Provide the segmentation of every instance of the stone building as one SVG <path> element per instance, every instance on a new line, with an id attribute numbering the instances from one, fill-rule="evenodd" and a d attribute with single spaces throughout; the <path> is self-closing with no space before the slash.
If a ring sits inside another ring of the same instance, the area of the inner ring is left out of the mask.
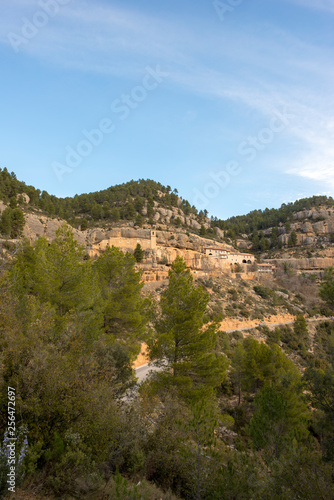
<path id="1" fill-rule="evenodd" d="M 240 253 L 232 249 L 222 247 L 208 246 L 203 248 L 206 255 L 214 257 L 220 259 L 225 259 L 227 263 L 234 264 L 252 264 L 255 262 L 255 258 L 253 255 L 246 253 Z"/>

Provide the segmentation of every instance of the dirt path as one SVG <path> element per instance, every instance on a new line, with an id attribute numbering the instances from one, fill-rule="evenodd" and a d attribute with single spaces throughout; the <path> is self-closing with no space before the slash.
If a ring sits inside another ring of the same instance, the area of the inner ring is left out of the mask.
<path id="1" fill-rule="evenodd" d="M 296 318 L 294 315 L 288 314 L 279 314 L 267 317 L 262 320 L 258 319 L 254 320 L 242 320 L 235 318 L 227 318 L 223 320 L 220 324 L 220 329 L 224 331 L 231 331 L 241 329 L 246 329 L 255 328 L 260 325 L 267 325 L 267 326 L 292 322 L 294 322 Z"/>
<path id="2" fill-rule="evenodd" d="M 227 332 L 231 332 L 237 330 L 246 330 L 250 329 L 255 328 L 260 325 L 263 326 L 276 326 L 293 323 L 296 319 L 296 316 L 289 314 L 279 314 L 267 317 L 263 320 L 242 320 L 235 318 L 231 318 L 223 320 L 220 324 L 220 330 Z M 132 366 L 134 370 L 135 369 L 148 363 L 149 362 L 149 358 L 147 354 L 147 345 L 143 342 L 141 346 L 141 351 L 137 358 Z M 321 318 L 315 318 L 307 319 L 307 322 L 312 322 L 329 320 L 333 318 L 319 317 Z"/>
<path id="3" fill-rule="evenodd" d="M 144 343 L 142 343 L 141 346 L 141 350 L 138 356 L 134 362 L 132 366 L 133 369 L 135 369 L 148 363 L 149 362 L 149 358 L 147 354 L 147 345 Z"/>

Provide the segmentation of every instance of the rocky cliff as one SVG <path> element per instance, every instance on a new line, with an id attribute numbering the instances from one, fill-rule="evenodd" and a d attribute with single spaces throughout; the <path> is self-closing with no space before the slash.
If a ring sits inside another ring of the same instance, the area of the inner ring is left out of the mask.
<path id="1" fill-rule="evenodd" d="M 278 239 L 283 245 L 287 245 L 292 231 L 295 231 L 297 235 L 297 245 L 301 245 L 310 246 L 320 244 L 328 244 L 332 242 L 334 231 L 334 208 L 323 208 L 318 209 L 304 210 L 293 214 L 293 220 L 290 224 L 290 228 L 288 230 L 285 225 L 281 224 L 279 228 L 279 234 Z M 272 228 L 263 231 L 265 236 L 271 237 Z"/>

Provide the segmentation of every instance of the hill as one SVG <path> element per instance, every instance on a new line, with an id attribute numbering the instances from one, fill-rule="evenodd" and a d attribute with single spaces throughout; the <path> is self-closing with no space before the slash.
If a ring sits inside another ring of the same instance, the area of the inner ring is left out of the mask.
<path id="1" fill-rule="evenodd" d="M 252 267 L 255 259 L 265 265 L 260 270 L 271 272 L 270 265 L 283 268 L 287 259 L 296 272 L 321 275 L 324 269 L 333 264 L 334 250 L 334 202 L 332 198 L 317 196 L 282 205 L 280 209 L 256 210 L 244 216 L 236 217 L 223 221 L 213 217 L 209 219 L 206 212 L 199 211 L 186 200 L 180 197 L 177 190 L 151 180 L 132 181 L 100 191 L 66 198 L 59 198 L 19 181 L 13 173 L 0 169 L 0 213 L 0 234 L 3 238 L 3 245 L 8 246 L 8 238 L 14 242 L 21 235 L 34 242 L 39 236 L 45 236 L 50 242 L 55 238 L 56 232 L 64 220 L 72 227 L 77 241 L 85 247 L 88 256 L 98 256 L 108 246 L 114 245 L 133 254 L 138 243 L 144 251 L 141 264 L 147 281 L 160 280 L 167 276 L 169 266 L 178 254 L 184 258 L 191 269 L 204 273 L 239 272 L 251 273 L 260 269 Z"/>
<path id="2" fill-rule="evenodd" d="M 256 252 L 273 249 L 278 250 L 285 247 L 309 246 L 334 242 L 334 201 L 332 197 L 316 196 L 299 200 L 293 203 L 284 204 L 278 209 L 255 210 L 246 215 L 223 220 L 214 217 L 208 218 L 206 211 L 199 211 L 186 200 L 179 196 L 177 189 L 172 190 L 170 186 L 166 187 L 154 181 L 141 179 L 137 181 L 132 180 L 124 184 L 113 186 L 101 191 L 76 195 L 74 197 L 60 198 L 17 180 L 15 173 L 9 173 L 6 168 L 0 170 L 0 201 L 12 208 L 23 205 L 26 213 L 38 210 L 47 217 L 65 220 L 73 227 L 82 230 L 99 227 L 111 227 L 121 221 L 130 226 L 145 227 L 181 228 L 217 240 L 223 240 L 236 246 Z"/>
<path id="3" fill-rule="evenodd" d="M 0 395 L 3 402 L 16 399 L 17 434 L 17 487 L 23 482 L 18 498 L 30 498 L 32 490 L 42 498 L 142 498 L 222 498 L 250 497 L 275 498 L 319 498 L 319 490 L 332 496 L 333 370 L 332 274 L 323 270 L 333 264 L 333 248 L 330 239 L 332 210 L 330 198 L 302 209 L 297 203 L 286 221 L 276 221 L 281 245 L 273 245 L 271 226 L 262 229 L 269 248 L 257 248 L 247 234 L 232 233 L 217 220 L 210 220 L 171 190 L 151 181 L 135 181 L 103 191 L 66 199 L 52 197 L 20 182 L 5 170 L 0 172 L 1 287 L 0 306 Z M 0 422 L 4 439 L 0 447 L 0 494 L 6 491 L 7 406 L 3 403 Z M 147 361 L 146 352 L 159 368 L 137 387 L 133 363 Z M 8 414 L 16 416 L 8 403 Z M 145 355 L 137 357 L 146 346 Z"/>

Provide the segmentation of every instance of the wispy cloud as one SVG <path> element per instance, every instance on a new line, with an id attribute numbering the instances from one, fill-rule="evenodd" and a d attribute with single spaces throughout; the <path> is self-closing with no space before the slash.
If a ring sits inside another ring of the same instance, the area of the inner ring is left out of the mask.
<path id="1" fill-rule="evenodd" d="M 141 64 L 141 59 L 153 59 L 168 60 L 181 63 L 183 59 L 182 50 L 179 49 L 182 39 L 187 39 L 187 33 L 175 24 L 172 31 L 172 26 L 160 19 L 141 14 L 140 12 L 96 3 L 80 2 L 74 0 L 62 8 L 60 12 L 31 42 L 22 46 L 22 50 L 35 57 L 50 60 L 54 63 L 70 67 L 109 74 L 130 71 L 130 67 L 136 66 L 135 61 Z M 0 19 L 0 41 L 5 44 L 10 45 L 9 32 L 20 34 L 24 17 L 30 20 L 39 8 L 39 3 L 33 0 L 28 6 L 20 0 L 12 0 L 11 6 Z"/>
<path id="2" fill-rule="evenodd" d="M 315 181 L 319 186 L 321 185 L 326 187 L 326 189 L 330 189 L 333 194 L 334 186 L 334 148 L 326 147 L 324 151 L 320 152 L 319 150 L 311 150 L 308 155 L 306 154 L 295 161 L 295 166 L 294 166 L 286 171 L 287 174 L 294 175 L 304 179 Z"/>
<path id="3" fill-rule="evenodd" d="M 249 32 L 225 26 L 214 31 L 210 37 L 206 37 L 177 21 L 171 21 L 143 14 L 137 11 L 109 5 L 74 0 L 62 8 L 61 11 L 37 37 L 21 49 L 31 56 L 64 67 L 82 71 L 133 78 L 149 63 L 160 63 L 163 70 L 170 72 L 169 84 L 205 98 L 232 103 L 236 106 L 245 106 L 263 117 L 270 115 L 274 109 L 284 107 L 296 117 L 286 133 L 295 157 L 288 167 L 282 165 L 281 169 L 290 174 L 321 182 L 326 182 L 334 188 L 334 150 L 332 146 L 334 127 L 334 103 L 332 57 L 328 50 L 306 42 L 273 26 L 262 24 L 257 35 L 254 28 Z M 19 32 L 23 16 L 30 18 L 39 7 L 39 1 L 11 0 L 10 8 L 6 9 L 0 20 L 0 42 L 9 45 L 8 31 Z M 334 13 L 334 0 L 288 0 L 303 7 Z"/>
<path id="4" fill-rule="evenodd" d="M 325 11 L 325 12 L 334 13 L 334 5 L 332 0 L 290 0 L 291 3 L 297 4 L 304 7 L 316 10 Z"/>

